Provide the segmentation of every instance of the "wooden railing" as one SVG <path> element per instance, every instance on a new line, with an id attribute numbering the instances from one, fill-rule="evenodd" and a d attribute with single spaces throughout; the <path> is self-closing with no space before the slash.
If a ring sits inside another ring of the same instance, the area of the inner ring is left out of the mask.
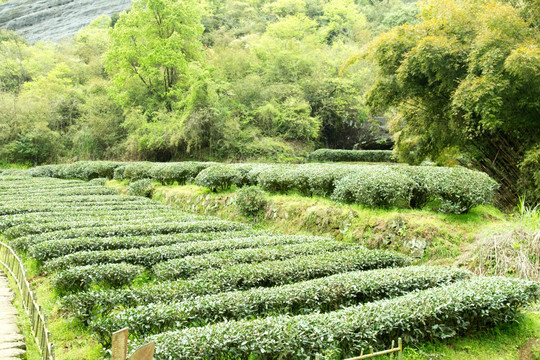
<path id="1" fill-rule="evenodd" d="M 47 329 L 47 319 L 42 313 L 41 309 L 36 300 L 36 295 L 31 289 L 30 285 L 27 279 L 26 271 L 22 262 L 13 250 L 9 246 L 4 243 L 0 242 L 0 265 L 4 267 L 9 275 L 11 275 L 15 280 L 21 296 L 24 308 L 30 319 L 34 337 L 42 355 L 42 360 L 54 360 L 54 346 L 50 341 L 51 336 Z"/>

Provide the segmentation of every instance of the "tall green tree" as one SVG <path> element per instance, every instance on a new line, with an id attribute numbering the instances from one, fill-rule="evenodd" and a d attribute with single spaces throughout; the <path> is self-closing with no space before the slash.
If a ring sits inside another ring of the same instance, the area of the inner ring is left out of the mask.
<path id="1" fill-rule="evenodd" d="M 106 68 L 113 77 L 117 100 L 124 106 L 142 106 L 150 112 L 163 106 L 168 110 L 172 110 L 174 102 L 178 101 L 182 86 L 189 76 L 188 67 L 190 63 L 202 59 L 202 45 L 200 40 L 204 29 L 201 23 L 202 10 L 199 2 L 194 0 L 139 0 L 134 2 L 131 11 L 122 14 L 111 32 L 112 45 L 106 55 Z"/>
<path id="2" fill-rule="evenodd" d="M 540 141 L 540 30 L 529 8 L 491 0 L 427 0 L 423 5 L 420 24 L 400 26 L 376 39 L 372 44 L 370 54 L 379 67 L 378 79 L 368 95 L 368 101 L 375 113 L 396 109 L 393 126 L 401 159 L 417 164 L 427 157 L 443 159 L 450 153 L 460 153 L 467 156 L 471 164 L 487 172 L 502 184 L 503 193 L 500 200 L 509 205 L 519 194 L 516 185 L 519 175 L 518 165 L 527 150 Z"/>

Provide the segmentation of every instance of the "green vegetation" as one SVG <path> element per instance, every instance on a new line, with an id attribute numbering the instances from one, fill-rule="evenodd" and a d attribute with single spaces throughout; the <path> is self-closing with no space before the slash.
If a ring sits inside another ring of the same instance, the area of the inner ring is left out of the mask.
<path id="1" fill-rule="evenodd" d="M 538 292 L 538 283 L 501 278 L 473 278 L 468 271 L 443 267 L 408 267 L 413 259 L 389 250 L 370 250 L 359 244 L 335 241 L 321 237 L 277 234 L 253 229 L 248 225 L 179 212 L 146 198 L 121 195 L 96 183 L 17 175 L 0 176 L 0 196 L 3 201 L 0 223 L 9 243 L 36 260 L 27 262 L 31 267 L 31 276 L 46 275 L 38 280 L 47 286 L 45 299 L 52 304 L 51 314 L 62 314 L 52 322 L 60 332 L 58 339 L 68 347 L 73 338 L 62 333 L 73 331 L 84 339 L 84 347 L 66 351 L 70 359 L 83 358 L 79 355 L 83 348 L 93 354 L 100 351 L 98 345 L 86 339 L 89 331 L 97 333 L 107 347 L 111 330 L 126 325 L 133 327 L 131 337 L 137 344 L 155 336 L 158 341 L 158 358 L 180 349 L 189 357 L 192 351 L 222 356 L 269 358 L 279 353 L 291 357 L 307 354 L 325 354 L 337 359 L 357 352 L 358 347 L 379 346 L 400 334 L 410 343 L 430 338 L 444 339 L 513 320 L 521 306 L 535 300 Z M 208 334 L 217 339 L 227 339 L 234 332 L 244 345 L 226 340 L 218 346 L 195 340 Z M 377 313 L 377 330 L 367 321 Z M 394 317 L 403 319 L 399 329 L 395 328 Z M 262 327 L 271 330 L 272 336 L 262 335 Z M 451 295 L 451 308 L 444 306 Z M 364 334 L 352 338 L 351 333 Z"/>
<path id="2" fill-rule="evenodd" d="M 206 187 L 215 192 L 227 190 L 233 186 L 259 185 L 262 189 L 273 192 L 287 193 L 295 190 L 307 196 L 318 195 L 328 197 L 340 202 L 361 204 L 374 207 L 422 208 L 430 203 L 432 209 L 443 212 L 460 214 L 470 211 L 472 207 L 490 202 L 498 185 L 484 173 L 458 167 L 450 168 L 446 167 L 377 165 L 311 164 L 294 165 L 290 164 L 252 164 L 176 163 L 167 164 L 146 162 L 125 164 L 119 163 L 84 162 L 64 165 L 48 165 L 36 168 L 30 171 L 31 176 L 46 176 L 70 179 L 75 178 L 88 180 L 92 172 L 85 169 L 106 168 L 117 179 L 127 179 L 134 182 L 129 184 L 128 194 L 150 196 L 154 189 L 149 178 L 160 179 L 165 184 L 173 183 L 177 178 L 179 184 L 190 182 Z M 166 170 L 165 175 L 160 175 L 162 170 Z"/>
<path id="3" fill-rule="evenodd" d="M 309 154 L 309 159 L 317 161 L 340 162 L 395 162 L 395 158 L 393 152 L 389 150 L 342 150 L 324 149 L 320 149 Z"/>
<path id="4" fill-rule="evenodd" d="M 322 357 L 335 360 L 359 354 L 362 348 L 385 348 L 400 335 L 405 341 L 407 359 L 498 359 L 535 358 L 540 330 L 537 302 L 539 293 L 540 135 L 540 6 L 538 1 L 478 0 L 253 0 L 246 2 L 231 0 L 139 0 L 125 13 L 97 19 L 64 42 L 30 44 L 12 32 L 0 29 L 0 233 L 25 260 L 31 281 L 50 320 L 58 360 L 106 358 L 112 330 L 129 325 L 132 348 L 149 340 L 157 340 L 156 358 L 289 359 Z"/>
<path id="5" fill-rule="evenodd" d="M 352 272 L 270 288 L 256 288 L 239 292 L 231 292 L 201 297 L 191 300 L 170 304 L 159 303 L 142 306 L 118 312 L 108 317 L 100 318 L 90 326 L 106 340 L 115 329 L 129 327 L 130 332 L 138 336 L 157 333 L 176 328 L 181 324 L 185 327 L 193 327 L 216 322 L 225 319 L 248 319 L 256 315 L 260 316 L 282 314 L 300 314 L 314 311 L 329 312 L 341 307 L 404 295 L 413 290 L 423 289 L 447 284 L 470 277 L 470 273 L 462 270 L 442 267 L 409 267 L 396 269 L 383 269 L 368 271 Z"/>
<path id="6" fill-rule="evenodd" d="M 368 56 L 376 62 L 379 68 L 378 78 L 368 93 L 368 102 L 372 109 L 380 111 L 395 109 L 398 113 L 392 125 L 397 136 L 397 152 L 401 159 L 420 164 L 427 156 L 442 162 L 459 159 L 461 163 L 466 162 L 488 173 L 502 185 L 501 196 L 506 204 L 513 204 L 523 190 L 517 186 L 519 175 L 518 164 L 524 160 L 525 153 L 537 145 L 540 138 L 538 99 L 540 95 L 540 49 L 538 20 L 540 9 L 537 1 L 525 1 L 520 4 L 505 1 L 433 0 L 422 5 L 419 23 L 402 25 L 379 37 L 371 45 Z"/>
<path id="7" fill-rule="evenodd" d="M 504 303 L 522 304 L 536 296 L 539 284 L 501 278 L 483 279 L 479 278 L 468 281 L 412 293 L 398 298 L 354 306 L 326 314 L 271 317 L 249 321 L 235 321 L 219 323 L 213 326 L 198 327 L 165 333 L 150 337 L 157 342 L 156 359 L 188 359 L 198 356 L 226 359 L 232 356 L 241 359 L 270 359 L 279 356 L 286 358 L 298 358 L 323 354 L 336 359 L 357 353 L 373 344 L 382 344 L 400 335 L 408 341 L 416 341 L 424 339 L 442 339 L 466 332 L 471 328 L 504 322 L 514 318 L 515 314 L 506 307 Z M 209 343 L 208 338 L 217 340 Z"/>
<path id="8" fill-rule="evenodd" d="M 66 159 L 131 159 L 164 160 L 194 158 L 257 158 L 292 159 L 308 153 L 317 144 L 325 143 L 332 147 L 350 147 L 362 140 L 377 143 L 380 125 L 369 122 L 362 96 L 373 76 L 373 66 L 367 63 L 355 65 L 342 77 L 338 70 L 348 56 L 357 51 L 376 34 L 395 25 L 415 20 L 416 4 L 399 0 L 379 3 L 345 1 L 275 1 L 259 0 L 242 4 L 231 1 L 208 1 L 205 7 L 195 1 L 145 0 L 137 2 L 131 10 L 113 19 L 101 17 L 60 45 L 42 43 L 31 45 L 13 33 L 3 31 L 0 37 L 0 92 L 0 118 L 4 127 L 0 139 L 0 157 L 7 162 L 23 162 L 38 164 Z"/>

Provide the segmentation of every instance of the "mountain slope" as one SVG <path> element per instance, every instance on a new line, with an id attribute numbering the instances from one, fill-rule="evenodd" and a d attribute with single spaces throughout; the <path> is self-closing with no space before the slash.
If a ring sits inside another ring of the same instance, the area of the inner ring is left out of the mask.
<path id="1" fill-rule="evenodd" d="M 0 28 L 6 28 L 17 32 L 32 43 L 44 40 L 57 41 L 74 34 L 80 29 L 86 26 L 94 19 L 104 14 L 110 15 L 124 11 L 131 6 L 131 0 L 37 0 L 16 0 L 0 5 Z"/>

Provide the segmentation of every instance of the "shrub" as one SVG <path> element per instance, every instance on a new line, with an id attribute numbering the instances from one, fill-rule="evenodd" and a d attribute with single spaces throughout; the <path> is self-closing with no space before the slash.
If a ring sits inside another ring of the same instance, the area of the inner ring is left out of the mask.
<path id="1" fill-rule="evenodd" d="M 267 191 L 284 193 L 295 190 L 305 195 L 331 196 L 337 200 L 345 202 L 356 202 L 370 206 L 395 206 L 421 208 L 428 203 L 437 204 L 439 210 L 444 212 L 461 213 L 467 212 L 474 206 L 490 202 L 498 185 L 484 173 L 457 167 L 451 168 L 419 166 L 327 164 L 280 165 L 252 164 L 240 164 L 222 165 L 211 163 L 184 162 L 180 163 L 131 163 L 88 162 L 37 168 L 29 171 L 36 176 L 77 177 L 81 178 L 94 176 L 100 168 L 114 169 L 114 178 L 134 181 L 149 178 L 168 184 L 176 182 L 183 184 L 194 179 L 197 184 L 216 191 L 228 189 L 233 185 L 240 187 L 248 185 L 257 185 Z M 534 175 L 535 154 L 523 164 L 522 170 Z M 364 151 L 351 151 L 356 154 Z M 339 181 L 340 188 L 335 190 Z"/>
<path id="2" fill-rule="evenodd" d="M 144 162 L 134 162 L 136 163 L 131 163 L 125 166 L 123 174 L 123 179 L 131 181 L 134 181 L 151 178 L 150 171 L 152 167 L 152 163 Z"/>
<path id="3" fill-rule="evenodd" d="M 125 165 L 120 165 L 114 170 L 113 177 L 114 180 L 124 180 L 124 173 L 127 166 L 127 164 L 123 164 Z"/>
<path id="4" fill-rule="evenodd" d="M 412 197 L 412 192 L 416 184 L 414 181 L 399 173 L 389 168 L 373 166 L 358 169 L 355 173 L 347 176 L 342 179 L 337 181 L 332 199 L 336 201 L 347 202 L 355 202 L 363 205 L 375 207 L 377 206 L 384 207 L 399 206 L 404 207 L 408 206 Z"/>
<path id="5" fill-rule="evenodd" d="M 233 164 L 227 165 L 235 170 L 237 174 L 234 180 L 234 184 L 238 187 L 241 187 L 249 185 L 256 185 L 252 181 L 250 176 L 250 172 L 254 170 L 255 168 L 261 166 L 258 164 L 238 164 Z"/>
<path id="6" fill-rule="evenodd" d="M 62 292 L 75 292 L 85 290 L 89 288 L 93 285 L 97 285 L 105 287 L 121 287 L 129 284 L 139 275 L 144 271 L 144 267 L 121 263 L 119 264 L 109 264 L 91 265 L 71 268 L 61 272 L 53 277 L 52 282 L 53 287 Z"/>
<path id="7" fill-rule="evenodd" d="M 410 265 L 411 260 L 407 256 L 389 251 L 361 249 L 298 257 L 292 259 L 233 266 L 226 268 L 206 271 L 200 274 L 196 279 L 179 282 L 164 282 L 126 290 L 114 290 L 92 291 L 68 297 L 63 300 L 64 307 L 78 317 L 86 319 L 95 312 L 105 314 L 118 307 L 130 307 L 157 302 L 181 301 L 198 296 L 262 286 L 267 287 L 275 286 L 337 274 L 344 272 L 390 267 L 398 267 Z"/>
<path id="8" fill-rule="evenodd" d="M 267 191 L 274 192 L 286 193 L 294 188 L 294 180 L 292 174 L 294 167 L 291 165 L 274 166 L 276 165 L 260 169 L 257 180 L 260 187 Z"/>
<path id="9" fill-rule="evenodd" d="M 208 188 L 215 192 L 225 190 L 230 188 L 240 176 L 240 171 L 232 167 L 225 165 L 216 165 L 205 169 L 200 172 L 195 179 L 195 184 L 201 186 Z"/>
<path id="10" fill-rule="evenodd" d="M 228 359 L 232 357 L 236 359 L 270 359 L 315 358 L 331 351 L 341 358 L 359 354 L 363 348 L 384 347 L 392 340 L 400 336 L 407 342 L 448 338 L 464 332 L 514 320 L 518 309 L 536 298 L 538 291 L 538 283 L 506 278 L 478 278 L 445 286 L 415 292 L 389 300 L 381 300 L 363 305 L 353 306 L 325 314 L 268 317 L 249 321 L 228 321 L 208 326 L 191 328 L 160 334 L 145 340 L 156 341 L 155 359 L 190 359 L 199 358 Z"/>
<path id="11" fill-rule="evenodd" d="M 396 162 L 396 158 L 391 150 L 347 150 L 325 149 L 320 149 L 313 152 L 309 155 L 309 159 L 313 161 L 346 162 Z"/>
<path id="12" fill-rule="evenodd" d="M 235 203 L 239 210 L 242 215 L 246 216 L 255 216 L 265 209 L 268 203 L 266 197 L 265 192 L 258 187 L 254 186 L 250 186 L 248 187 L 242 188 L 237 191 Z"/>
<path id="13" fill-rule="evenodd" d="M 439 211 L 459 214 L 467 212 L 474 206 L 491 202 L 495 192 L 499 185 L 485 173 L 460 167 L 446 168 L 448 167 L 404 167 L 399 170 L 409 175 L 425 187 L 431 201 L 439 202 Z"/>
<path id="14" fill-rule="evenodd" d="M 291 259 L 265 262 L 245 265 L 241 264 L 219 269 L 209 270 L 199 274 L 198 278 L 203 279 L 210 283 L 217 285 L 225 291 L 239 289 L 245 289 L 260 286 L 267 287 L 326 276 L 342 272 L 387 267 L 395 267 L 409 265 L 411 260 L 407 256 L 389 251 L 358 249 L 354 249 L 313 255 L 302 256 Z"/>
<path id="15" fill-rule="evenodd" d="M 33 177 L 57 177 L 57 172 L 58 166 L 56 165 L 44 165 L 42 166 L 34 167 L 28 171 L 29 175 Z"/>
<path id="16" fill-rule="evenodd" d="M 199 326 L 226 320 L 267 316 L 279 314 L 303 314 L 314 312 L 328 312 L 342 307 L 405 295 L 411 291 L 449 284 L 470 277 L 470 272 L 460 269 L 432 266 L 393 269 L 384 269 L 345 273 L 308 281 L 269 288 L 256 288 L 245 291 L 233 292 L 210 295 L 175 303 L 158 303 L 141 306 L 100 318 L 92 323 L 91 328 L 104 339 L 110 340 L 110 334 L 119 329 L 128 327 L 131 334 L 138 337 L 184 327 Z"/>
<path id="17" fill-rule="evenodd" d="M 216 164 L 210 163 L 188 162 L 182 162 L 180 163 L 154 163 L 150 171 L 150 175 L 152 179 L 160 182 L 165 185 L 171 185 L 176 182 L 181 185 L 193 180 L 201 171 Z"/>
<path id="18" fill-rule="evenodd" d="M 128 193 L 133 196 L 141 196 L 151 198 L 153 194 L 155 187 L 152 183 L 152 179 L 142 179 L 133 182 L 129 184 L 128 189 Z"/>
<path id="19" fill-rule="evenodd" d="M 92 236 L 97 237 L 125 236 L 144 235 L 151 235 L 181 233 L 204 232 L 218 232 L 242 230 L 248 229 L 248 226 L 244 224 L 220 220 L 192 221 L 188 221 L 187 217 L 185 222 L 176 223 L 164 222 L 153 223 L 149 222 L 141 224 L 125 224 L 112 226 L 96 227 L 88 227 L 57 231 L 43 234 L 26 236 L 11 240 L 10 243 L 16 250 L 26 250 L 31 246 L 41 242 L 58 239 L 64 239 L 86 237 Z"/>
<path id="20" fill-rule="evenodd" d="M 108 180 L 108 178 L 95 178 L 91 180 L 90 179 L 89 184 L 93 185 L 104 186 L 105 186 Z"/>
<path id="21" fill-rule="evenodd" d="M 236 238 L 238 239 L 252 236 L 269 235 L 262 231 L 249 230 L 245 231 L 215 232 L 197 232 L 181 234 L 172 234 L 144 236 L 126 236 L 97 238 L 95 237 L 83 237 L 79 238 L 51 240 L 42 242 L 30 247 L 29 252 L 30 256 L 40 261 L 45 261 L 78 252 L 87 251 L 97 251 L 127 249 L 147 248 L 168 245 L 197 241 L 201 242 L 222 239 Z"/>
<path id="22" fill-rule="evenodd" d="M 247 239 L 236 247 L 230 246 L 229 249 L 225 248 L 218 251 L 197 256 L 179 257 L 175 259 L 158 264 L 154 266 L 153 271 L 156 277 L 161 280 L 175 280 L 181 278 L 193 277 L 197 274 L 206 270 L 220 268 L 225 268 L 230 266 L 239 264 L 258 263 L 266 261 L 284 260 L 300 256 L 355 249 L 356 248 L 362 248 L 362 246 L 342 242 L 338 242 L 327 239 L 304 237 L 292 237 L 288 236 L 275 239 L 274 241 L 266 241 L 261 243 L 258 239 Z M 249 242 L 253 242 L 250 247 Z"/>
<path id="23" fill-rule="evenodd" d="M 172 259 L 176 259 L 192 255 L 206 254 L 215 251 L 264 247 L 263 251 L 267 250 L 270 254 L 259 256 L 271 259 L 271 254 L 274 249 L 274 257 L 289 258 L 293 256 L 311 253 L 321 253 L 323 248 L 328 251 L 353 247 L 343 243 L 336 244 L 324 238 L 325 245 L 329 241 L 328 245 L 310 248 L 309 244 L 303 244 L 298 248 L 280 247 L 276 249 L 266 248 L 279 245 L 295 244 L 299 242 L 312 243 L 322 238 L 313 238 L 281 235 L 275 236 L 249 237 L 238 239 L 222 239 L 211 241 L 197 241 L 163 246 L 118 250 L 92 251 L 83 251 L 57 258 L 46 263 L 45 268 L 52 270 L 63 269 L 68 267 L 103 263 L 127 263 L 151 267 L 156 264 Z M 241 250 L 237 255 L 237 262 L 250 261 L 249 256 L 242 256 Z M 281 254 L 276 254 L 276 250 L 281 250 Z M 234 256 L 230 261 L 234 261 Z M 257 261 L 255 257 L 252 261 Z"/>

